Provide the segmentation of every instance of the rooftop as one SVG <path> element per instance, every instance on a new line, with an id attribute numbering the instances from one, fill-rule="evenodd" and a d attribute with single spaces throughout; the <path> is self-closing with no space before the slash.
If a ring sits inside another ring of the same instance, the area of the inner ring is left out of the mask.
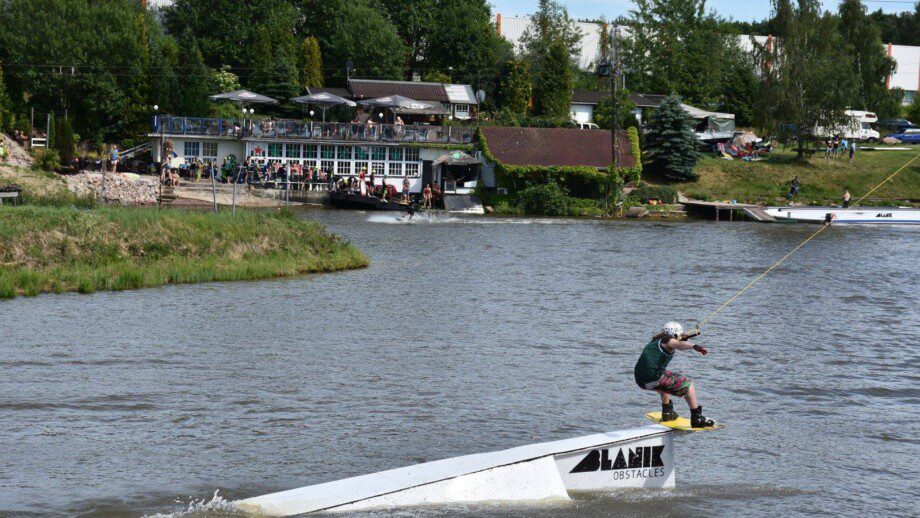
<path id="1" fill-rule="evenodd" d="M 588 130 L 561 128 L 530 128 L 489 126 L 481 128 L 489 150 L 496 159 L 506 165 L 525 166 L 584 166 L 598 168 L 607 168 L 612 161 L 611 134 L 610 130 Z M 619 131 L 618 136 L 618 167 L 631 167 L 635 165 L 635 160 L 631 153 L 631 146 L 628 138 L 624 131 Z"/>

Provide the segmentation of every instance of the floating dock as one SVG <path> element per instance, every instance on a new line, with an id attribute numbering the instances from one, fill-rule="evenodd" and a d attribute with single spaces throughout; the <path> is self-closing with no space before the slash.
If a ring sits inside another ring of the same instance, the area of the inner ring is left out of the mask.
<path id="1" fill-rule="evenodd" d="M 268 516 L 287 516 L 320 511 L 352 511 L 376 508 L 492 501 L 531 501 L 568 498 L 572 493 L 602 491 L 623 488 L 665 488 L 674 486 L 673 430 L 660 425 L 649 426 L 586 436 L 434 461 L 246 499 L 235 503 L 241 510 Z"/>

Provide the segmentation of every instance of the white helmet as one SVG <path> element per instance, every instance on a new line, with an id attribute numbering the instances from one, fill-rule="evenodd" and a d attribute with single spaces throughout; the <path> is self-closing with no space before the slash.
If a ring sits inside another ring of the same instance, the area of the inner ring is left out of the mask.
<path id="1" fill-rule="evenodd" d="M 664 325 L 662 330 L 664 334 L 674 337 L 679 337 L 683 334 L 684 330 L 681 324 L 676 322 L 669 322 Z"/>

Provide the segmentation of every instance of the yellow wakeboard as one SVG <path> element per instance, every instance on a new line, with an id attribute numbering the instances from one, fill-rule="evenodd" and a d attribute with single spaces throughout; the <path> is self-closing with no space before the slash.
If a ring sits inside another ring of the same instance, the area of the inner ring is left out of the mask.
<path id="1" fill-rule="evenodd" d="M 649 419 L 654 422 L 676 430 L 687 431 L 696 431 L 717 430 L 725 427 L 725 425 L 717 423 L 713 427 L 697 428 L 693 428 L 689 419 L 685 417 L 679 417 L 675 420 L 663 422 L 661 420 L 661 412 L 651 412 L 645 415 Z"/>

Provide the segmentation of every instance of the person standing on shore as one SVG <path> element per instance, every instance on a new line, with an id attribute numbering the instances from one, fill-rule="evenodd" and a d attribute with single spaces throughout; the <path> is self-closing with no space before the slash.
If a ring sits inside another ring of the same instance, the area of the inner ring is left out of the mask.
<path id="1" fill-rule="evenodd" d="M 662 404 L 661 422 L 673 421 L 678 418 L 670 396 L 686 398 L 691 414 L 691 427 L 696 428 L 714 427 L 715 422 L 704 417 L 691 379 L 681 373 L 667 370 L 668 365 L 672 359 L 675 351 L 693 350 L 705 356 L 708 352 L 707 348 L 685 341 L 691 337 L 684 334 L 682 326 L 676 322 L 667 322 L 660 333 L 656 334 L 644 348 L 634 368 L 634 378 L 639 388 L 659 393 Z"/>
<path id="2" fill-rule="evenodd" d="M 797 175 L 792 179 L 790 186 L 790 190 L 788 194 L 787 193 L 787 198 L 790 200 L 794 199 L 798 194 L 800 186 L 799 181 Z"/>
<path id="3" fill-rule="evenodd" d="M 856 150 L 857 145 L 855 140 L 854 140 L 850 142 L 849 153 L 849 162 L 853 162 Z"/>
<path id="4" fill-rule="evenodd" d="M 848 190 L 849 189 L 845 189 L 845 192 L 843 196 L 843 200 L 842 207 L 845 208 L 849 208 L 850 204 L 851 195 Z"/>
<path id="5" fill-rule="evenodd" d="M 402 189 L 403 199 L 404 203 L 409 203 L 410 183 L 407 173 L 404 177 L 402 184 Z"/>

